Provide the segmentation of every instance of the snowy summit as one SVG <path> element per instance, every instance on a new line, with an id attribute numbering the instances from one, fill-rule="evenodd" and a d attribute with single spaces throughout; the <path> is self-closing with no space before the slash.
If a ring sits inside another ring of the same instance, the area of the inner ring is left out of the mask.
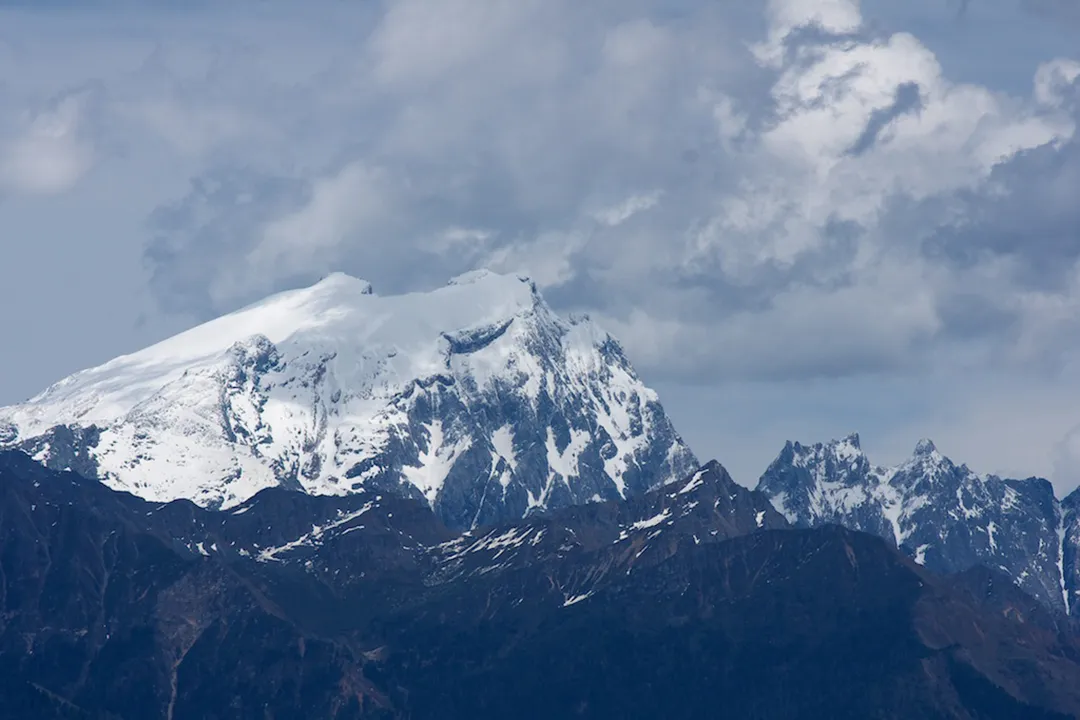
<path id="1" fill-rule="evenodd" d="M 464 275 L 431 292 L 379 297 L 367 282 L 337 273 L 306 289 L 284 292 L 129 355 L 68 377 L 23 404 L 0 410 L 0 446 L 20 447 L 50 466 L 94 475 L 110 486 L 159 502 L 185 497 L 207 507 L 231 507 L 269 486 L 282 485 L 315 494 L 344 494 L 367 487 L 425 499 L 447 523 L 459 527 L 519 517 L 531 510 L 629 496 L 689 472 L 697 463 L 672 427 L 654 393 L 641 383 L 615 340 L 586 320 L 564 320 L 551 311 L 529 279 L 480 271 Z"/>
<path id="2" fill-rule="evenodd" d="M 857 434 L 840 439 L 808 446 L 789 442 L 759 480 L 758 488 L 792 524 L 801 527 L 837 524 L 885 537 L 931 571 L 958 573 L 980 565 L 1008 575 L 1016 585 L 1054 610 L 1067 612 L 1072 596 L 1065 592 L 1080 580 L 1069 573 L 1079 542 L 1068 515 L 1054 497 L 1051 483 L 1040 478 L 1011 479 L 979 474 L 941 454 L 930 439 L 919 440 L 909 460 L 894 467 L 873 466 L 862 450 Z"/>

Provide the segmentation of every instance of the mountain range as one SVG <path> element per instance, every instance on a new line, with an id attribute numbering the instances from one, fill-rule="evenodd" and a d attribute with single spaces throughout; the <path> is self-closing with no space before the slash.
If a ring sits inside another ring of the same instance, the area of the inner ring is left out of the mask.
<path id="1" fill-rule="evenodd" d="M 0 717 L 83 718 L 262 718 L 699 717 L 723 714 L 751 718 L 1080 718 L 1080 636 L 1071 613 L 1080 597 L 1080 492 L 1058 501 L 1048 481 L 979 475 L 921 440 L 910 459 L 893 468 L 872 465 L 855 435 L 810 446 L 789 442 L 752 490 L 735 483 L 718 462 L 699 464 L 615 340 L 584 316 L 558 317 L 527 278 L 475 271 L 430 292 L 380 297 L 367 282 L 336 273 L 308 288 L 281 293 L 152 346 L 66 378 L 26 402 L 0 410 Z"/>
<path id="2" fill-rule="evenodd" d="M 1068 718 L 1080 713 L 1080 635 L 993 570 L 980 568 L 949 577 L 930 573 L 875 536 L 841 528 L 791 529 L 762 493 L 738 486 L 716 462 L 675 483 L 634 498 L 569 507 L 462 535 L 445 527 L 423 501 L 365 490 L 345 496 L 317 496 L 272 486 L 228 510 L 207 510 L 186 500 L 152 503 L 73 474 L 51 471 L 19 452 L 0 453 L 0 588 L 0 718 L 469 718 L 502 717 L 687 718 L 723 716 L 754 718 Z"/>
<path id="3" fill-rule="evenodd" d="M 335 272 L 311 287 L 283 292 L 152 346 L 65 378 L 24 403 L 0 410 L 0 448 L 20 449 L 52 469 L 70 470 L 156 503 L 186 498 L 205 508 L 230 509 L 270 486 L 339 497 L 370 489 L 426 502 L 448 528 L 463 531 L 581 504 L 632 498 L 692 472 L 698 461 L 671 424 L 655 392 L 642 383 L 617 341 L 582 315 L 564 319 L 552 311 L 529 278 L 476 270 L 429 292 L 380 297 L 368 282 Z M 756 486 L 792 525 L 808 528 L 832 523 L 884 537 L 928 569 L 949 574 L 983 564 L 1010 576 L 1018 586 L 1056 612 L 1068 613 L 1080 598 L 1080 493 L 1058 502 L 1048 481 L 1036 478 L 1019 480 L 980 475 L 942 455 L 928 439 L 920 442 L 909 460 L 891 469 L 870 464 L 856 435 L 810 446 L 789 442 Z"/>
<path id="4" fill-rule="evenodd" d="M 991 475 L 980 475 L 942 455 L 930 440 L 920 440 L 911 458 L 896 467 L 873 466 L 861 449 L 858 434 L 840 439 L 808 446 L 789 442 L 762 476 L 757 487 L 792 524 L 800 528 L 836 524 L 884 537 L 921 564 L 940 573 L 954 573 L 983 564 L 1012 578 L 1016 585 L 1057 612 L 1070 612 L 1080 595 L 1080 576 L 1076 572 L 1080 546 L 1076 508 L 1080 494 L 1074 493 L 1059 503 L 1048 480 L 1038 478 L 1006 479 Z"/>

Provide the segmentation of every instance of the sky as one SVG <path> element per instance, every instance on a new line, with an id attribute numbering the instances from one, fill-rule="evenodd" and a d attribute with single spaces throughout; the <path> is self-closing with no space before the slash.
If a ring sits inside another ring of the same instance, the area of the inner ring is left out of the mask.
<path id="1" fill-rule="evenodd" d="M 616 336 L 699 457 L 720 459 L 740 482 L 752 484 L 788 439 L 809 443 L 858 431 L 872 462 L 900 463 L 923 436 L 978 472 L 1049 477 L 1062 493 L 1080 483 L 1080 3 L 1073 0 L 479 0 L 134 2 L 0 1 L 0 405 L 21 401 L 69 373 L 129 352 L 275 291 L 309 284 L 333 270 L 368 279 L 381 294 L 430 289 L 473 267 L 528 273 L 557 311 L 585 311 Z"/>

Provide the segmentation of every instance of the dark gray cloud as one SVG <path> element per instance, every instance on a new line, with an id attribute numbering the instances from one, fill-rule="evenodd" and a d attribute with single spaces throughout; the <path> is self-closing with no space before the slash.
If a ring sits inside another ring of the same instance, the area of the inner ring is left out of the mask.
<path id="1" fill-rule="evenodd" d="M 1022 0 L 1024 7 L 1037 15 L 1058 21 L 1066 21 L 1072 23 L 1080 23 L 1080 4 L 1074 0 Z"/>
<path id="2" fill-rule="evenodd" d="M 203 320 L 215 316 L 218 310 L 206 265 L 211 262 L 224 266 L 245 264 L 245 257 L 258 242 L 256 235 L 265 224 L 284 213 L 299 208 L 310 196 L 310 188 L 296 178 L 276 177 L 241 169 L 226 169 L 207 172 L 192 181 L 188 193 L 179 201 L 161 206 L 154 210 L 148 221 L 150 236 L 144 251 L 144 260 L 149 267 L 156 296 L 166 312 L 190 314 Z M 257 299 L 248 292 L 229 300 L 242 303 Z M 282 283 L 311 280 L 311 277 L 284 277 Z M 192 256 L 206 258 L 204 263 L 191 263 Z"/>
<path id="3" fill-rule="evenodd" d="M 920 90 L 916 83 L 903 83 L 897 87 L 893 103 L 888 108 L 873 110 L 864 130 L 849 151 L 851 155 L 859 155 L 865 152 L 877 142 L 880 134 L 895 119 L 909 113 L 918 113 L 923 106 Z"/>
<path id="4" fill-rule="evenodd" d="M 905 211 L 912 214 L 939 218 L 939 224 L 923 243 L 923 251 L 933 260 L 950 265 L 961 273 L 970 273 L 993 261 L 1000 265 L 999 283 L 1023 292 L 1065 297 L 1076 291 L 1077 270 L 1080 259 L 1080 173 L 1080 141 L 1075 136 L 1069 140 L 1028 149 L 995 166 L 983 187 L 966 190 Z M 1080 124 L 1080 86 L 1070 81 L 1080 77 L 1080 66 L 1050 66 L 1040 77 L 1044 101 L 1060 107 L 1075 124 Z"/>
<path id="5" fill-rule="evenodd" d="M 942 226 L 925 242 L 928 256 L 943 260 L 965 270 L 976 267 L 989 258 L 1005 258 L 1011 262 L 1011 280 L 1028 291 L 1067 292 L 1074 281 L 1075 265 L 1080 258 L 1080 185 L 1080 145 L 1074 141 L 1059 147 L 1044 147 L 1031 150 L 995 168 L 990 177 L 993 194 L 964 193 L 953 199 L 950 211 L 961 219 L 955 224 Z"/>
<path id="6" fill-rule="evenodd" d="M 1009 4 L 1016 3 L 1025 11 L 1050 20 L 1063 20 L 1071 22 L 1080 22 L 1080 4 L 1073 0 L 1017 0 L 1008 0 Z M 986 5 L 1001 4 L 1003 0 L 956 0 L 957 6 L 956 15 L 958 19 L 964 19 L 969 13 L 973 5 Z"/>

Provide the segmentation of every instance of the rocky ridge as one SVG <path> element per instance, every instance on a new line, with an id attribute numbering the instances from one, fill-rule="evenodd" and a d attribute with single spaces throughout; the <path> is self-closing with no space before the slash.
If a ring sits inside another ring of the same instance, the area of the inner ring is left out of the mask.
<path id="1" fill-rule="evenodd" d="M 1056 611 L 1065 613 L 1074 605 L 1080 589 L 1074 569 L 1079 551 L 1075 499 L 1057 502 L 1051 484 L 1042 478 L 1011 479 L 979 474 L 941 454 L 930 440 L 920 440 L 911 457 L 896 467 L 873 466 L 862 451 L 858 435 L 853 434 L 841 439 L 810 445 L 789 442 L 759 480 L 757 487 L 794 526 L 815 527 L 831 523 L 885 537 L 917 562 L 936 572 L 955 573 L 981 565 L 1006 574 L 1023 590 Z"/>
<path id="2" fill-rule="evenodd" d="M 229 510 L 208 510 L 185 500 L 154 504 L 71 473 L 55 473 L 20 453 L 0 453 L 0 717 L 73 718 L 398 718 L 555 717 L 689 718 L 707 716 L 719 706 L 738 717 L 936 718 L 1058 720 L 1080 714 L 1080 644 L 1074 631 L 995 572 L 981 569 L 948 578 L 929 573 L 874 536 L 839 528 L 791 529 L 763 495 L 735 484 L 717 463 L 635 499 L 592 503 L 460 534 L 447 529 L 422 501 L 366 490 L 344 496 L 318 496 L 272 486 Z"/>

